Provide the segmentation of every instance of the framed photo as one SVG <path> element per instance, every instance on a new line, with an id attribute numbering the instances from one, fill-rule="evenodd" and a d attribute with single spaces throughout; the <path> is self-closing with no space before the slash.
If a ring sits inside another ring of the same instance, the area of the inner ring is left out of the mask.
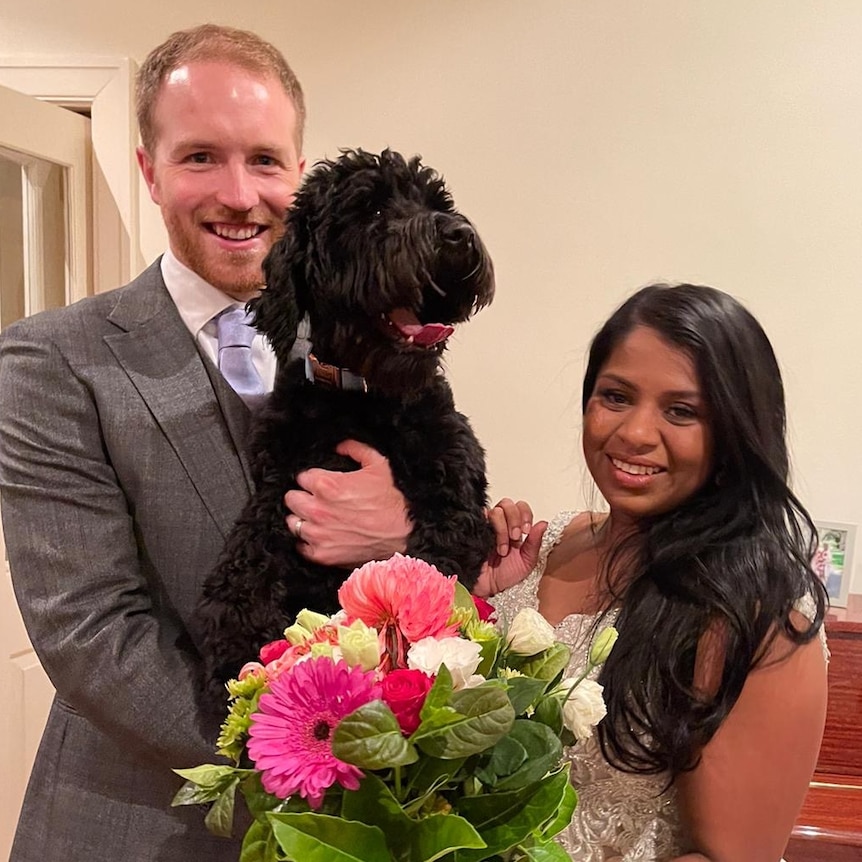
<path id="1" fill-rule="evenodd" d="M 847 607 L 851 579 L 853 572 L 853 556 L 856 526 L 844 523 L 815 521 L 819 538 L 818 547 L 812 564 L 815 571 L 825 585 L 832 607 Z"/>

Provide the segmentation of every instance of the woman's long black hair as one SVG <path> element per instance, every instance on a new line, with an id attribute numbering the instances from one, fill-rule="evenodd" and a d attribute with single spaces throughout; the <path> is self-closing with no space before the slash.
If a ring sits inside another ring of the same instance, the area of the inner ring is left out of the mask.
<path id="1" fill-rule="evenodd" d="M 748 673 L 761 661 L 772 638 L 780 632 L 799 645 L 815 638 L 828 605 L 825 589 L 810 566 L 817 535 L 809 514 L 789 488 L 784 390 L 772 346 L 756 319 L 735 298 L 713 288 L 685 284 L 646 286 L 621 305 L 592 340 L 581 403 L 585 412 L 598 376 L 615 348 L 637 326 L 649 327 L 692 359 L 707 408 L 713 439 L 714 464 L 711 476 L 697 493 L 673 511 L 640 521 L 638 532 L 611 554 L 605 566 L 612 603 L 621 602 L 618 640 L 601 673 L 609 716 L 599 725 L 599 736 L 606 758 L 623 770 L 648 773 L 669 771 L 672 776 L 697 765 L 700 748 L 709 741 L 738 698 Z M 721 677 L 714 691 L 696 690 L 694 676 L 697 648 L 706 632 L 718 634 Z M 790 617 L 796 603 L 804 595 L 813 595 L 816 611 L 813 620 L 801 630 Z M 610 573 L 626 569 L 622 588 Z"/>

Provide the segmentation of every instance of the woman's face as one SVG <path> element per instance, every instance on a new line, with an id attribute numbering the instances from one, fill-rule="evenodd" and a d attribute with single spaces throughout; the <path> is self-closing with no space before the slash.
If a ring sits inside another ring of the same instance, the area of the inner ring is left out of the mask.
<path id="1" fill-rule="evenodd" d="M 671 511 L 698 491 L 712 472 L 713 442 L 707 407 L 693 363 L 685 352 L 669 344 L 652 328 L 638 325 L 615 349 L 599 372 L 584 415 L 583 448 L 589 470 L 616 520 L 634 520 Z"/>

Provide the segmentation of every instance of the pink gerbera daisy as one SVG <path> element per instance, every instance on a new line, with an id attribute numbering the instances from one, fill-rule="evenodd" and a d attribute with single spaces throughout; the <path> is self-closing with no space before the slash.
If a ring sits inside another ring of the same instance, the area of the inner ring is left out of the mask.
<path id="1" fill-rule="evenodd" d="M 427 637 L 442 638 L 457 634 L 457 626 L 449 625 L 454 606 L 456 576 L 447 577 L 432 565 L 421 559 L 395 554 L 388 560 L 370 562 L 355 570 L 342 585 L 338 594 L 340 605 L 351 619 L 360 619 L 368 626 L 378 630 L 388 661 L 384 661 L 384 670 L 394 667 L 403 667 L 406 650 L 409 644 Z"/>
<path id="2" fill-rule="evenodd" d="M 260 696 L 259 711 L 252 715 L 247 752 L 260 772 L 264 790 L 282 799 L 298 793 L 314 808 L 320 807 L 327 789 L 337 782 L 346 789 L 356 790 L 363 775 L 357 767 L 336 758 L 332 752 L 332 735 L 340 720 L 359 707 L 381 696 L 381 687 L 374 683 L 374 672 L 364 673 L 359 665 L 351 669 L 342 661 L 335 663 L 327 656 L 300 662 L 270 683 L 270 692 Z"/>

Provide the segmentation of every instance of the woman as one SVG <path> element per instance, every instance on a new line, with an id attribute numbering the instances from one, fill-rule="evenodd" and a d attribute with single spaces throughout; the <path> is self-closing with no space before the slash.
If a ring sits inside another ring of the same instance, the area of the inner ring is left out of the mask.
<path id="1" fill-rule="evenodd" d="M 593 634 L 612 622 L 620 636 L 600 675 L 608 710 L 597 736 L 571 749 L 572 779 L 579 792 L 579 808 L 560 840 L 578 862 L 612 859 L 689 862 L 778 862 L 785 847 L 816 762 L 825 717 L 826 655 L 822 626 L 827 596 L 808 564 L 814 548 L 812 520 L 789 488 L 783 386 L 771 345 L 755 318 L 730 296 L 708 287 L 654 285 L 640 290 L 614 313 L 592 342 L 583 388 L 583 448 L 589 471 L 608 504 L 609 513 L 565 513 L 550 523 L 533 573 L 493 600 L 505 618 L 524 606 L 536 607 L 573 648 L 572 669 L 584 666 Z M 482 578 L 486 593 L 517 582 L 534 563 L 538 524 L 518 552 L 504 556 Z M 511 500 L 493 514 L 515 522 Z M 529 508 L 521 505 L 522 521 L 530 522 Z"/>

